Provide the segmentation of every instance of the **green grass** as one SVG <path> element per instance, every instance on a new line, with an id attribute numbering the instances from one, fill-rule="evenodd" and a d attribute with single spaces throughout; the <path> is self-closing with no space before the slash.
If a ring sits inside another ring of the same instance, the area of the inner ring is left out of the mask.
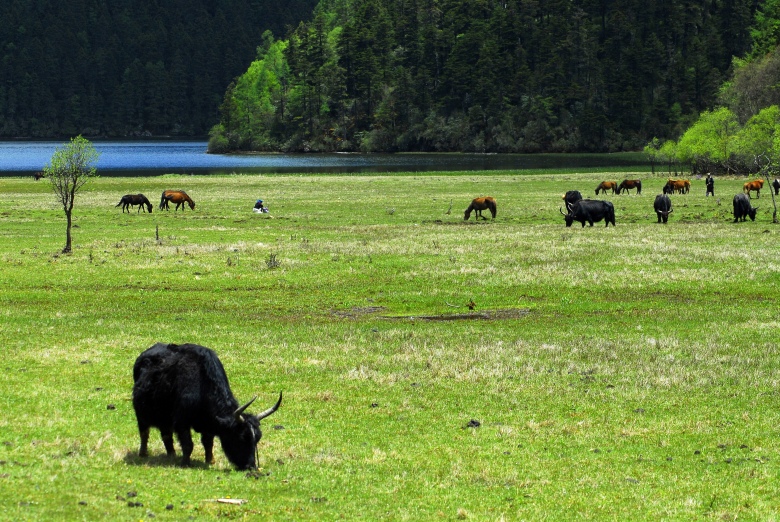
<path id="1" fill-rule="evenodd" d="M 643 173 L 644 195 L 604 196 L 615 203 L 618 227 L 566 228 L 558 211 L 564 190 L 579 189 L 588 197 L 602 178 L 621 180 L 624 175 L 491 173 L 378 176 L 167 176 L 152 178 L 100 178 L 76 200 L 73 255 L 61 255 L 66 222 L 45 181 L 0 178 L 0 370 L 0 520 L 185 520 L 189 519 L 346 520 L 776 519 L 780 508 L 778 424 L 778 226 L 771 224 L 771 199 L 765 190 L 756 222 L 731 224 L 731 201 L 744 179 L 717 179 L 718 199 L 704 199 L 704 181 L 694 180 L 692 194 L 674 196 L 675 211 L 667 225 L 657 225 L 651 203 L 666 179 Z M 259 393 L 257 410 L 270 406 L 281 389 L 286 397 L 279 411 L 263 423 L 259 475 L 235 472 L 218 448 L 214 467 L 203 465 L 203 448 L 196 445 L 193 468 L 183 469 L 166 459 L 157 431 L 153 432 L 148 461 L 137 458 L 139 440 L 131 400 L 133 361 L 142 350 L 156 342 L 197 342 L 217 350 L 239 401 Z M 125 193 L 144 192 L 154 204 L 163 188 L 184 188 L 197 203 L 195 211 L 123 214 L 114 206 Z M 469 199 L 484 194 L 498 199 L 498 218 L 493 222 L 462 221 Z M 499 319 L 428 320 L 422 317 L 504 311 Z M 258 196 L 270 204 L 271 217 L 250 212 Z M 242 507 L 212 502 L 225 497 L 249 500 Z"/>

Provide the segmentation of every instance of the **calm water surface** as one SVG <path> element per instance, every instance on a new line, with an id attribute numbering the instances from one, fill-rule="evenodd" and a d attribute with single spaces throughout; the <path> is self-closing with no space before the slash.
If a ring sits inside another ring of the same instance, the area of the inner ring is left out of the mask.
<path id="1" fill-rule="evenodd" d="M 185 174 L 238 173 L 357 173 L 496 170 L 503 169 L 586 168 L 601 167 L 634 167 L 647 165 L 641 154 L 551 154 L 529 155 L 503 154 L 238 154 L 219 155 L 206 154 L 206 141 L 104 141 L 92 142 L 100 154 L 97 166 L 101 176 L 138 176 L 170 173 Z M 0 142 L 0 176 L 28 175 L 43 169 L 56 149 L 63 146 L 64 142 Z"/>

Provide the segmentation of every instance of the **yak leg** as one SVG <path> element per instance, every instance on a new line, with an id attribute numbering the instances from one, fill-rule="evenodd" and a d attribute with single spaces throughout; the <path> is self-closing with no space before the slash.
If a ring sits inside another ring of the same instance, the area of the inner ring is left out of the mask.
<path id="1" fill-rule="evenodd" d="M 173 441 L 173 431 L 165 431 L 161 430 L 161 437 L 166 450 L 166 454 L 171 457 L 175 455 L 175 451 Z"/>
<path id="2" fill-rule="evenodd" d="M 205 434 L 205 433 L 201 435 L 201 441 L 203 445 L 205 452 L 205 460 L 207 464 L 214 464 L 213 448 L 214 436 L 213 434 Z"/>
<path id="3" fill-rule="evenodd" d="M 141 442 L 139 452 L 139 457 L 144 458 L 148 456 L 148 441 L 150 433 L 150 429 L 148 427 L 144 428 L 139 428 Z"/>
<path id="4" fill-rule="evenodd" d="M 182 454 L 183 456 L 181 464 L 186 467 L 190 465 L 190 459 L 194 446 L 189 427 L 181 430 L 177 430 L 177 434 L 182 450 Z"/>

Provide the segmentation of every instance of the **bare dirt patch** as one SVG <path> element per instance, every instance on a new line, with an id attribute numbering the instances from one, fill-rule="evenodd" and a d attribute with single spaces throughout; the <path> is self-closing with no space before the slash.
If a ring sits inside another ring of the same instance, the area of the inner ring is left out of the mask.
<path id="1" fill-rule="evenodd" d="M 523 318 L 531 312 L 527 309 L 503 309 L 499 310 L 492 310 L 474 311 L 463 313 L 444 314 L 434 315 L 385 316 L 380 316 L 384 319 L 404 319 L 434 321 L 480 320 L 503 320 Z"/>

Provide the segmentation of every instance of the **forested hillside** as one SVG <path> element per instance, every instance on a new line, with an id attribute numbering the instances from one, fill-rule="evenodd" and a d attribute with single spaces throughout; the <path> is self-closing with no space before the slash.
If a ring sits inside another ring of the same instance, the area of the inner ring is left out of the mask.
<path id="1" fill-rule="evenodd" d="M 218 109 L 230 80 L 245 71 L 255 57 L 261 34 L 266 30 L 282 35 L 301 20 L 310 18 L 316 0 L 163 0 L 152 2 L 140 0 L 3 0 L 0 4 L 0 137 L 24 136 L 43 137 L 82 134 L 95 136 L 180 135 L 205 135 L 218 119 Z"/>
<path id="2" fill-rule="evenodd" d="M 636 0 L 321 0 L 312 18 L 281 40 L 264 37 L 260 58 L 228 89 L 221 110 L 221 123 L 212 130 L 211 151 L 243 149 L 303 151 L 459 151 L 514 152 L 609 151 L 640 149 L 651 137 L 676 138 L 705 110 L 714 106 L 720 85 L 729 77 L 733 56 L 744 56 L 751 46 L 750 27 L 760 3 L 754 0 L 683 0 L 663 2 Z"/>

